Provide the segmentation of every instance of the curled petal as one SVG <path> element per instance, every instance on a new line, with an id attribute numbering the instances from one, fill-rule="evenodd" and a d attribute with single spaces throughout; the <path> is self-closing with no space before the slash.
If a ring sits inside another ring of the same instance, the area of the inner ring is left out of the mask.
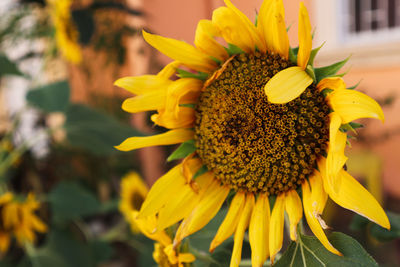
<path id="1" fill-rule="evenodd" d="M 295 241 L 297 238 L 297 224 L 298 224 L 302 217 L 302 205 L 301 200 L 296 191 L 297 190 L 292 190 L 288 191 L 285 197 L 285 209 L 288 215 L 290 223 L 290 238 Z"/>
<path id="2" fill-rule="evenodd" d="M 139 218 L 143 218 L 154 215 L 167 203 L 169 198 L 179 192 L 185 187 L 189 187 L 186 183 L 186 181 L 182 173 L 182 165 L 180 164 L 173 168 L 163 176 L 156 181 L 151 188 L 147 196 L 140 209 Z"/>
<path id="3" fill-rule="evenodd" d="M 237 13 L 236 10 L 229 7 L 221 7 L 214 10 L 212 17 L 212 21 L 215 27 L 219 29 L 223 38 L 229 43 L 236 45 L 244 51 L 248 53 L 254 53 L 257 44 L 260 46 L 259 49 L 262 49 L 264 46 L 259 37 L 254 25 L 250 23 L 243 23 L 243 20 L 248 18 Z"/>
<path id="4" fill-rule="evenodd" d="M 384 123 L 384 115 L 382 110 L 379 104 L 375 100 L 368 96 L 360 92 L 353 90 L 337 90 L 328 96 L 329 101 L 333 109 L 342 117 L 343 123 L 347 123 L 360 118 L 375 118 L 380 120 Z"/>
<path id="5" fill-rule="evenodd" d="M 345 208 L 353 211 L 363 216 L 385 228 L 390 229 L 390 224 L 387 216 L 382 208 L 375 198 L 356 180 L 349 174 L 345 171 L 341 170 L 339 174 L 339 178 L 341 179 L 341 184 L 339 190 L 336 192 L 328 183 L 327 191 L 331 199 L 341 206 Z"/>
<path id="6" fill-rule="evenodd" d="M 302 185 L 303 201 L 304 213 L 308 224 L 311 230 L 324 246 L 328 250 L 333 253 L 338 255 L 342 255 L 338 250 L 334 248 L 327 238 L 324 232 L 316 215 L 316 211 L 315 207 L 320 205 L 317 198 L 315 198 L 310 190 L 308 182 L 304 181 Z M 322 190 L 321 188 L 316 190 Z"/>
<path id="7" fill-rule="evenodd" d="M 342 78 L 340 77 L 330 77 L 322 79 L 319 83 L 318 82 L 317 88 L 320 92 L 321 91 L 325 89 L 330 89 L 335 91 L 338 90 L 344 90 L 346 89 L 346 85 Z"/>
<path id="8" fill-rule="evenodd" d="M 190 215 L 183 220 L 178 229 L 175 238 L 174 242 L 174 246 L 178 245 L 182 239 L 197 231 L 203 227 L 214 217 L 221 207 L 227 196 L 230 190 L 227 186 L 220 186 L 219 181 L 214 180 L 212 184 L 207 188 L 197 206 L 193 210 Z"/>
<path id="9" fill-rule="evenodd" d="M 187 128 L 192 128 L 195 120 L 195 111 L 193 108 L 185 107 L 178 107 L 178 109 L 177 113 L 178 114 L 165 112 L 165 110 L 160 110 L 158 114 L 154 114 L 151 116 L 151 120 L 156 124 L 160 126 L 162 126 L 168 129 Z"/>
<path id="10" fill-rule="evenodd" d="M 224 47 L 217 42 L 213 37 L 222 36 L 218 28 L 216 28 L 210 20 L 200 20 L 197 26 L 194 43 L 198 49 L 207 54 L 224 62 L 229 56 L 227 52 Z"/>

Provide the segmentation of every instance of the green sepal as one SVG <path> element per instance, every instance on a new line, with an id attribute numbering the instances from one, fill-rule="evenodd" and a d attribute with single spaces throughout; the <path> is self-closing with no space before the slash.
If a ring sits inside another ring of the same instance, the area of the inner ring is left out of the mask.
<path id="1" fill-rule="evenodd" d="M 324 97 L 327 97 L 330 93 L 334 91 L 333 89 L 326 88 L 321 91 L 321 92 Z"/>
<path id="2" fill-rule="evenodd" d="M 219 65 L 221 65 L 223 62 L 217 58 L 216 58 L 212 56 L 210 56 L 211 59 Z"/>
<path id="3" fill-rule="evenodd" d="M 320 49 L 324 46 L 325 42 L 322 45 L 314 49 L 311 50 L 313 51 L 311 51 L 308 63 L 309 65 L 314 66 L 314 60 L 316 56 Z"/>
<path id="4" fill-rule="evenodd" d="M 186 104 L 179 104 L 180 107 L 186 107 L 195 109 L 196 108 L 196 104 L 190 103 Z"/>
<path id="5" fill-rule="evenodd" d="M 208 74 L 206 73 L 201 72 L 195 73 L 189 72 L 178 68 L 177 71 L 178 72 L 177 76 L 181 78 L 193 78 L 198 79 L 204 81 L 206 81 L 208 77 Z"/>
<path id="6" fill-rule="evenodd" d="M 245 52 L 240 48 L 237 46 L 233 44 L 228 43 L 228 47 L 226 48 L 225 46 L 225 48 L 229 55 L 230 56 L 238 54 L 241 54 Z"/>
<path id="7" fill-rule="evenodd" d="M 196 151 L 195 142 L 194 140 L 190 140 L 182 143 L 167 159 L 168 162 L 175 160 L 184 158 L 189 155 Z"/>
<path id="8" fill-rule="evenodd" d="M 347 89 L 352 90 L 356 89 L 362 81 L 362 78 L 358 83 L 352 86 L 347 88 Z"/>
<path id="9" fill-rule="evenodd" d="M 354 131 L 352 132 L 356 133 L 356 129 L 364 127 L 364 125 L 359 123 L 351 122 L 350 123 L 344 124 L 341 125 L 340 130 L 343 132 Z"/>
<path id="10" fill-rule="evenodd" d="M 314 82 L 316 82 L 316 78 L 315 74 L 314 69 L 311 65 L 307 65 L 306 69 L 305 70 L 308 75 L 312 78 Z"/>
<path id="11" fill-rule="evenodd" d="M 195 179 L 208 171 L 208 167 L 207 169 L 206 165 L 204 165 L 194 174 L 193 179 Z"/>
<path id="12" fill-rule="evenodd" d="M 331 77 L 336 75 L 339 70 L 345 65 L 350 58 L 350 57 L 347 58 L 341 61 L 328 66 L 319 68 L 315 68 L 315 74 L 317 79 L 317 83 L 318 83 L 323 79 L 327 77 Z"/>
<path id="13" fill-rule="evenodd" d="M 293 64 L 297 64 L 297 59 L 298 49 L 299 49 L 298 47 L 294 48 L 289 47 L 289 59 Z"/>
<path id="14" fill-rule="evenodd" d="M 254 24 L 257 28 L 258 22 L 258 17 L 259 15 L 257 11 L 256 10 L 255 18 L 255 22 Z"/>

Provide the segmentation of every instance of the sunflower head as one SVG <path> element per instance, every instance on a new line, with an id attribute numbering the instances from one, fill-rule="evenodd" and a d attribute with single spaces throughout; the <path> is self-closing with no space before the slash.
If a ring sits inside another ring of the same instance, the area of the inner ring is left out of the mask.
<path id="1" fill-rule="evenodd" d="M 79 37 L 79 33 L 72 19 L 70 9 L 72 2 L 71 0 L 47 0 L 50 15 L 53 21 L 55 29 L 55 36 L 58 49 L 60 50 L 64 58 L 68 61 L 75 64 L 80 63 L 81 59 L 81 53 L 80 48 L 78 43 Z"/>
<path id="2" fill-rule="evenodd" d="M 47 226 L 35 215 L 35 211 L 40 208 L 40 204 L 32 193 L 28 194 L 25 200 L 21 200 L 8 191 L 0 197 L 1 224 L 0 227 L 0 250 L 4 252 L 8 250 L 12 235 L 16 238 L 21 247 L 26 242 L 33 243 L 36 239 L 36 232 L 43 233 L 47 232 Z"/>
<path id="3" fill-rule="evenodd" d="M 148 192 L 148 188 L 141 177 L 140 177 L 138 173 L 134 172 L 130 172 L 122 178 L 121 183 L 121 200 L 119 206 L 120 210 L 126 219 L 130 224 L 133 232 L 138 233 L 139 231 L 138 227 L 136 226 L 135 221 L 133 216 L 134 212 L 139 211 L 146 196 Z"/>
<path id="4" fill-rule="evenodd" d="M 154 136 L 128 138 L 116 148 L 125 151 L 150 146 L 184 143 L 174 152 L 172 159 L 185 159 L 158 180 L 149 192 L 137 218 L 141 221 L 151 217 L 156 221 L 153 230 L 159 231 L 180 222 L 172 244 L 176 249 L 184 238 L 201 229 L 214 217 L 229 195 L 233 195 L 227 214 L 210 246 L 210 252 L 233 234 L 235 239 L 230 266 L 239 266 L 243 239 L 247 229 L 252 252 L 252 266 L 262 266 L 268 257 L 272 261 L 281 248 L 283 239 L 284 213 L 288 214 L 291 240 L 297 240 L 297 225 L 304 214 L 312 231 L 330 252 L 341 255 L 329 242 L 324 232 L 326 225 L 321 216 L 328 197 L 343 207 L 355 211 L 386 228 L 390 227 L 387 216 L 372 195 L 344 170 L 347 135 L 345 129 L 351 128 L 351 121 L 362 118 L 376 118 L 384 121 L 382 109 L 373 99 L 355 90 L 348 89 L 342 78 L 336 75 L 337 67 L 343 65 L 346 60 L 324 68 L 314 68 L 313 62 L 318 49 L 312 50 L 311 26 L 305 6 L 301 2 L 299 12 L 299 48 L 290 48 L 286 29 L 283 4 L 281 0 L 263 0 L 256 26 L 228 0 L 224 0 L 226 5 L 213 11 L 212 20 L 201 20 L 197 27 L 194 46 L 181 41 L 143 32 L 145 41 L 174 60 L 156 75 L 146 75 L 139 77 L 127 77 L 117 80 L 115 84 L 137 95 L 124 101 L 122 108 L 131 113 L 153 110 L 158 112 L 151 117 L 153 122 L 170 130 Z M 227 43 L 227 48 L 218 42 L 221 38 Z M 275 200 L 271 208 L 270 197 Z"/>

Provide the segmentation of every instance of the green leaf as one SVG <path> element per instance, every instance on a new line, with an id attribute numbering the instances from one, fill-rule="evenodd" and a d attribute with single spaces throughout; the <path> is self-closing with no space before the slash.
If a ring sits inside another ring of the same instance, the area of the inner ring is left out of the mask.
<path id="1" fill-rule="evenodd" d="M 195 78 L 204 81 L 206 81 L 208 77 L 208 74 L 206 73 L 200 72 L 194 73 L 186 71 L 181 69 L 177 69 L 178 74 L 177 76 L 181 78 Z"/>
<path id="2" fill-rule="evenodd" d="M 294 48 L 289 47 L 289 59 L 292 63 L 297 64 L 297 59 L 298 49 L 299 49 L 298 47 Z"/>
<path id="3" fill-rule="evenodd" d="M 371 222 L 370 234 L 375 238 L 380 241 L 389 241 L 400 238 L 400 215 L 392 212 L 387 212 L 388 217 L 390 222 L 391 228 L 392 229 L 388 230 L 376 224 Z"/>
<path id="4" fill-rule="evenodd" d="M 100 210 L 100 205 L 97 199 L 92 193 L 75 183 L 61 182 L 49 193 L 48 198 L 54 221 L 59 222 L 63 222 L 71 220 L 78 219 L 82 217 L 92 215 L 96 213 Z"/>
<path id="5" fill-rule="evenodd" d="M 334 232 L 329 236 L 329 240 L 333 246 L 341 252 L 343 256 L 336 255 L 326 250 L 316 237 L 312 236 L 306 236 L 299 233 L 297 242 L 292 242 L 289 247 L 279 260 L 273 267 L 318 267 L 322 266 L 331 267 L 353 267 L 357 266 L 361 267 L 378 266 L 374 259 L 370 256 L 356 240 L 351 237 L 339 232 Z"/>
<path id="6" fill-rule="evenodd" d="M 60 230 L 53 227 L 44 245 L 38 249 L 32 247 L 28 250 L 28 254 L 33 267 L 92 267 L 99 266 L 99 263 L 103 262 L 109 259 L 112 254 L 112 250 L 109 244 L 103 241 L 91 240 L 87 242 L 79 239 L 71 232 L 64 230 Z"/>
<path id="7" fill-rule="evenodd" d="M 322 45 L 312 50 L 310 56 L 308 63 L 309 65 L 314 66 L 314 60 L 316 56 L 319 51 L 323 46 L 325 43 L 325 41 Z"/>
<path id="8" fill-rule="evenodd" d="M 67 119 L 64 127 L 66 128 L 68 142 L 73 146 L 83 149 L 95 155 L 103 156 L 113 153 L 117 153 L 120 152 L 113 147 L 119 144 L 128 137 L 135 136 L 143 136 L 143 134 L 135 130 L 129 126 L 121 123 L 109 115 L 83 105 L 73 104 L 68 107 L 66 114 Z"/>
<path id="9" fill-rule="evenodd" d="M 315 68 L 315 74 L 317 79 L 317 83 L 323 79 L 327 77 L 331 77 L 337 74 L 337 73 L 346 63 L 348 61 L 350 57 L 347 58 L 339 62 L 333 64 L 329 66 L 319 68 Z"/>
<path id="10" fill-rule="evenodd" d="M 65 112 L 69 103 L 70 93 L 70 89 L 69 85 L 67 81 L 61 81 L 33 89 L 28 92 L 26 98 L 29 103 L 47 113 L 52 112 Z"/>
<path id="11" fill-rule="evenodd" d="M 362 81 L 362 79 L 360 79 L 360 81 L 356 84 L 352 86 L 347 88 L 348 89 L 353 90 L 357 88 Z"/>
<path id="12" fill-rule="evenodd" d="M 0 77 L 4 75 L 11 75 L 24 76 L 24 75 L 18 68 L 16 64 L 9 60 L 7 56 L 3 54 L 0 54 Z"/>
<path id="13" fill-rule="evenodd" d="M 183 142 L 167 159 L 168 162 L 175 160 L 184 158 L 189 155 L 196 151 L 195 142 L 194 140 L 188 140 L 190 141 Z"/>
<path id="14" fill-rule="evenodd" d="M 240 48 L 233 44 L 230 44 L 229 42 L 227 49 L 225 46 L 225 48 L 229 55 L 230 56 L 237 54 L 241 54 L 245 52 Z"/>
<path id="15" fill-rule="evenodd" d="M 350 230 L 355 231 L 359 231 L 366 228 L 370 221 L 366 218 L 357 214 L 354 214 L 354 215 L 351 222 L 349 226 Z"/>
<path id="16" fill-rule="evenodd" d="M 96 240 L 91 240 L 89 244 L 89 247 L 93 256 L 94 261 L 96 266 L 101 263 L 106 261 L 110 259 L 113 254 L 113 249 L 109 243 L 104 241 Z"/>

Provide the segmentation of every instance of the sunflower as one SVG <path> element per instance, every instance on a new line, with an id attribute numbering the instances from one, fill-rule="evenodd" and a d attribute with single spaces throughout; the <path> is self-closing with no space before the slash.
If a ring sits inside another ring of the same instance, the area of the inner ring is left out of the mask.
<path id="1" fill-rule="evenodd" d="M 127 221 L 130 223 L 132 231 L 137 234 L 140 231 L 136 224 L 133 216 L 135 211 L 139 211 L 144 200 L 148 192 L 148 188 L 139 175 L 135 172 L 130 172 L 122 178 L 121 183 L 121 200 L 119 205 L 119 209 L 122 213 Z"/>
<path id="2" fill-rule="evenodd" d="M 47 226 L 33 213 L 40 208 L 40 203 L 35 198 L 34 194 L 30 193 L 25 200 L 21 202 L 16 196 L 9 192 L 7 192 L 0 197 L 1 222 L 0 227 L 0 251 L 5 252 L 8 250 L 13 235 L 21 246 L 23 246 L 25 242 L 33 243 L 36 239 L 35 232 L 43 233 L 47 231 Z"/>
<path id="3" fill-rule="evenodd" d="M 54 24 L 55 30 L 55 36 L 58 49 L 60 50 L 64 58 L 68 61 L 75 64 L 81 62 L 81 53 L 80 48 L 78 42 L 79 34 L 73 21 L 70 12 L 71 0 L 46 0 L 49 7 L 49 12 Z"/>
<path id="4" fill-rule="evenodd" d="M 328 197 L 341 206 L 362 215 L 386 228 L 391 228 L 387 216 L 373 196 L 345 171 L 347 134 L 345 129 L 352 129 L 352 121 L 361 118 L 374 118 L 385 121 L 381 107 L 371 98 L 355 90 L 347 89 L 343 79 L 329 68 L 314 69 L 313 60 L 318 49 L 312 50 L 312 35 L 308 13 L 303 3 L 299 6 L 299 48 L 290 48 L 284 18 L 284 8 L 281 0 L 264 0 L 255 25 L 228 0 L 224 0 L 226 5 L 213 11 L 212 20 L 201 20 L 197 27 L 194 45 L 142 31 L 145 41 L 174 60 L 156 75 L 146 75 L 138 77 L 127 77 L 117 80 L 115 84 L 137 95 L 124 101 L 122 108 L 133 113 L 154 110 L 158 112 L 150 118 L 154 123 L 171 130 L 154 136 L 128 138 L 116 148 L 125 151 L 151 146 L 183 143 L 176 154 L 186 155 L 182 162 L 170 170 L 153 185 L 140 210 L 139 219 L 157 215 L 157 224 L 153 231 L 160 231 L 180 221 L 173 243 L 176 248 L 184 238 L 201 229 L 214 217 L 225 201 L 229 200 L 229 209 L 210 246 L 211 252 L 227 238 L 234 234 L 234 244 L 230 266 L 239 266 L 243 239 L 247 228 L 252 252 L 252 266 L 262 266 L 268 257 L 273 261 L 282 246 L 285 211 L 288 216 L 291 240 L 297 240 L 297 226 L 304 213 L 310 229 L 330 252 L 341 255 L 331 244 L 324 233 L 326 225 L 321 216 Z M 228 47 L 221 45 L 221 39 L 227 43 Z M 177 72 L 179 79 L 173 77 Z"/>

